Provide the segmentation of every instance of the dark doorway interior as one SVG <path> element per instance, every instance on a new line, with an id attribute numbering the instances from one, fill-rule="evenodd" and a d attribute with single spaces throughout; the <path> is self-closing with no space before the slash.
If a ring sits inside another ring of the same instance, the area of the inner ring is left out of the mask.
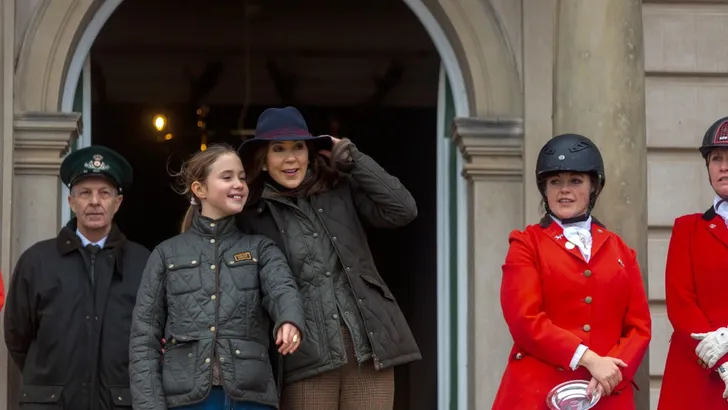
<path id="1" fill-rule="evenodd" d="M 202 140 L 197 124 L 196 108 L 207 106 L 207 145 L 223 141 L 237 147 L 242 139 L 231 131 L 237 129 L 244 98 L 248 102 L 242 128 L 253 129 L 259 112 L 271 106 L 295 105 L 303 112 L 314 135 L 326 133 L 349 138 L 405 184 L 417 200 L 420 215 L 410 226 L 395 230 L 371 230 L 369 238 L 379 271 L 391 288 L 410 323 L 425 359 L 397 369 L 396 409 L 437 409 L 436 171 L 436 93 L 439 58 L 419 23 L 400 0 L 373 0 L 359 5 L 328 0 L 307 1 L 305 28 L 297 14 L 303 12 L 298 2 L 279 0 L 260 3 L 256 32 L 263 46 L 250 50 L 250 58 L 241 59 L 237 49 L 231 52 L 230 35 L 241 35 L 238 23 L 225 35 L 220 27 L 244 20 L 242 6 L 233 7 L 230 2 L 209 0 L 220 6 L 195 11 L 170 0 L 125 0 L 106 25 L 91 52 L 93 97 L 92 114 L 92 142 L 116 149 L 130 160 L 135 170 L 135 185 L 128 191 L 116 221 L 128 237 L 150 248 L 178 233 L 178 225 L 188 204 L 173 191 L 168 169 L 177 170 L 180 162 L 199 149 Z M 166 140 L 152 128 L 152 116 L 163 112 L 169 119 L 171 139 Z M 277 78 L 271 60 L 286 66 L 287 78 Z M 261 34 L 263 26 L 283 27 L 268 34 Z M 265 10 L 274 2 L 278 11 L 267 16 Z M 251 90 L 247 98 L 244 91 L 247 82 Z M 212 76 L 218 63 L 221 73 Z M 159 18 L 150 22 L 151 14 Z"/>

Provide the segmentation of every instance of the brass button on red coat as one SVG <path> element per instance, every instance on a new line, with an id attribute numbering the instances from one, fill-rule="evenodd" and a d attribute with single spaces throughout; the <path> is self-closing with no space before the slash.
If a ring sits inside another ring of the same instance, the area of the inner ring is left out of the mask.
<path id="1" fill-rule="evenodd" d="M 591 329 L 590 325 L 587 324 L 583 326 L 583 330 L 586 332 L 589 332 Z"/>
<path id="2" fill-rule="evenodd" d="M 588 296 L 584 299 L 584 300 L 586 304 L 591 304 L 592 302 L 592 297 Z"/>
<path id="3" fill-rule="evenodd" d="M 589 270 L 585 270 L 587 271 L 584 271 L 584 276 L 586 277 L 590 277 L 592 274 L 593 273 Z"/>

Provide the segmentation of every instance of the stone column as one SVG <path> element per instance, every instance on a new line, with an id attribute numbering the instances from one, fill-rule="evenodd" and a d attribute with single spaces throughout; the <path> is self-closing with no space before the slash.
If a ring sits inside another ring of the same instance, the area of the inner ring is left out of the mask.
<path id="1" fill-rule="evenodd" d="M 11 260 L 12 264 L 18 259 L 21 253 L 36 242 L 56 236 L 61 222 L 60 207 L 60 190 L 59 168 L 64 153 L 78 134 L 80 113 L 21 113 L 14 116 L 14 139 L 12 195 Z M 15 364 L 8 364 L 8 409 L 17 409 L 17 390 L 19 386 L 19 376 Z M 7 276 L 9 280 L 10 269 Z"/>
<path id="2" fill-rule="evenodd" d="M 0 145 L 0 273 L 6 286 L 10 277 L 11 245 L 11 231 L 12 211 L 11 206 L 13 165 L 13 126 L 14 42 L 15 0 L 0 0 Z M 9 360 L 4 342 L 2 316 L 0 311 L 0 410 L 8 410 L 8 383 L 4 380 L 8 380 L 10 375 L 8 369 Z"/>
<path id="3" fill-rule="evenodd" d="M 644 68 L 642 14 L 642 0 L 559 0 L 557 10 L 555 67 L 554 74 L 554 134 L 576 132 L 592 138 L 601 150 L 606 165 L 606 186 L 594 213 L 611 229 L 619 234 L 638 254 L 644 281 L 647 288 L 647 196 Z M 636 375 L 636 382 L 640 387 L 636 400 L 638 410 L 649 409 L 649 396 L 648 355 Z"/>
<path id="4" fill-rule="evenodd" d="M 502 315 L 500 299 L 501 267 L 508 249 L 508 235 L 514 229 L 523 229 L 523 127 L 521 118 L 455 118 L 454 123 L 454 141 L 461 151 L 466 162 L 462 172 L 467 181 L 469 243 L 468 256 L 468 343 L 469 399 L 468 408 L 475 409 L 491 408 L 513 342 Z"/>

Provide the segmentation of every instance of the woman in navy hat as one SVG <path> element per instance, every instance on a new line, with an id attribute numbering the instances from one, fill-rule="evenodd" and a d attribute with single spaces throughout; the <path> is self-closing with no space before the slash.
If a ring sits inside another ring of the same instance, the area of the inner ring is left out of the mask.
<path id="1" fill-rule="evenodd" d="M 364 225 L 380 228 L 395 228 L 405 226 L 417 216 L 417 208 L 412 196 L 397 178 L 390 175 L 370 157 L 360 152 L 350 140 L 311 135 L 302 114 L 293 107 L 267 109 L 258 120 L 255 137 L 245 142 L 240 151 L 247 174 L 250 191 L 249 205 L 237 219 L 243 231 L 268 236 L 285 252 L 303 297 L 306 320 L 303 342 L 296 353 L 283 358 L 284 386 L 281 409 L 342 409 L 363 408 L 392 409 L 394 397 L 394 367 L 421 359 L 418 347 L 395 297 L 379 275 L 367 242 Z"/>

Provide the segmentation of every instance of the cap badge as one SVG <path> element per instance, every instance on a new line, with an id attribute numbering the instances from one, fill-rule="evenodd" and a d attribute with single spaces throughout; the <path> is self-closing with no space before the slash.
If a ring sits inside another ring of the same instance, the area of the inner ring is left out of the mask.
<path id="1" fill-rule="evenodd" d="M 92 157 L 92 160 L 84 164 L 84 167 L 89 170 L 95 172 L 106 171 L 111 167 L 103 162 L 103 156 L 97 154 Z"/>

